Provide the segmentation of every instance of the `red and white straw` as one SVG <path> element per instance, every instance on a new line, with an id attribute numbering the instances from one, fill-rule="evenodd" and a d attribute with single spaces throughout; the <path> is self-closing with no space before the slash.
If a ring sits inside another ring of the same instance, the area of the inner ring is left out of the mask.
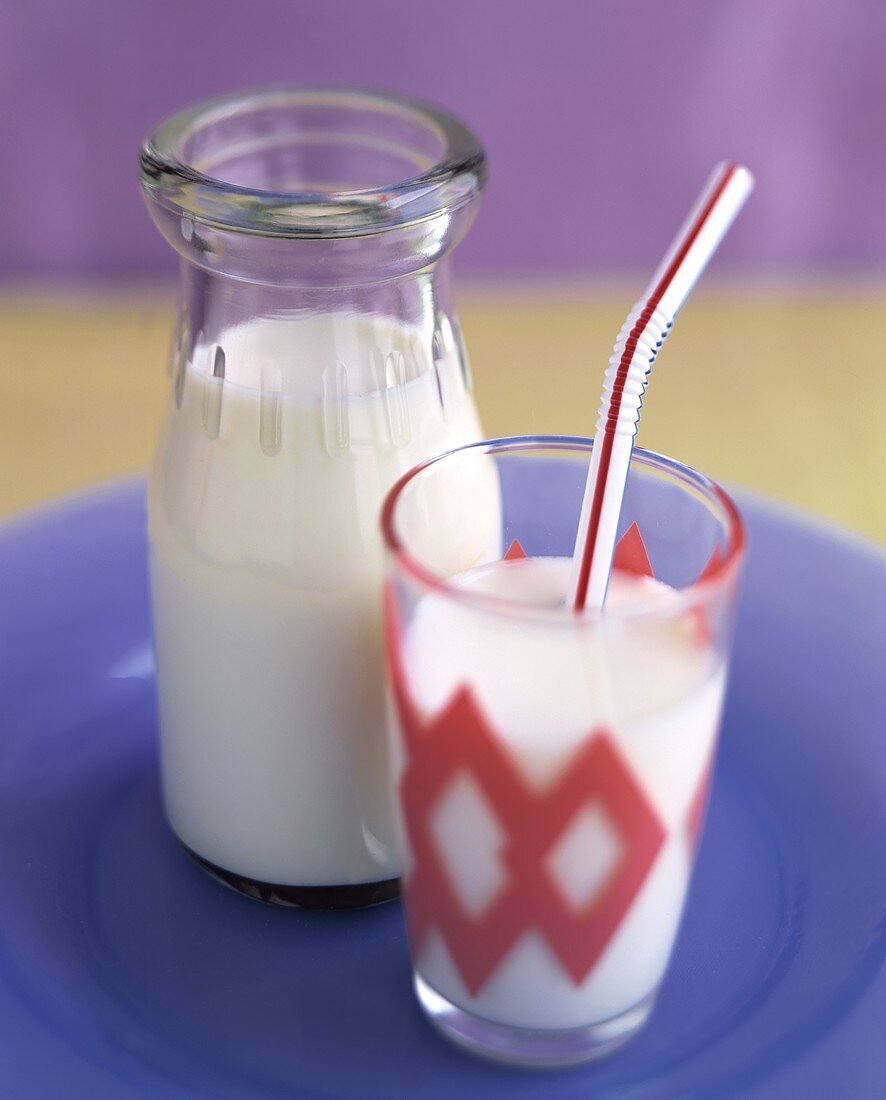
<path id="1" fill-rule="evenodd" d="M 577 534 L 572 569 L 570 595 L 576 612 L 604 606 L 616 541 L 618 522 L 643 398 L 651 368 L 661 346 L 683 304 L 753 188 L 753 176 L 742 166 L 722 163 L 714 171 L 639 302 L 632 308 L 618 337 L 604 377 L 603 395 L 596 427 L 596 435 Z"/>

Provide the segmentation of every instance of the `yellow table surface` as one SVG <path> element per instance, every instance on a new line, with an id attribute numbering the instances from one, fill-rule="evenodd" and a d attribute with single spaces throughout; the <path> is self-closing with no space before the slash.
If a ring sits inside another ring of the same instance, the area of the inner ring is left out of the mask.
<path id="1" fill-rule="evenodd" d="M 886 541 L 886 370 L 883 365 L 886 307 L 880 291 L 846 289 L 772 293 L 712 287 L 698 291 L 680 319 L 655 368 L 641 422 L 640 444 L 687 462 L 720 481 L 753 489 L 840 523 L 878 541 Z M 0 515 L 7 515 L 96 481 L 137 471 L 148 464 L 170 384 L 165 369 L 171 329 L 173 294 L 155 291 L 67 295 L 8 293 L 0 297 Z M 603 369 L 632 294 L 555 284 L 540 289 L 464 287 L 458 302 L 475 376 L 477 401 L 488 435 L 543 433 L 593 434 Z"/>

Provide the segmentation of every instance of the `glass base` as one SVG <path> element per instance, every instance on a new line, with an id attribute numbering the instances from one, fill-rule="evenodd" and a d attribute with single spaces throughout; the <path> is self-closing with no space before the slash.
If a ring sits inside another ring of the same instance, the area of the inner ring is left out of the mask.
<path id="1" fill-rule="evenodd" d="M 487 1021 L 460 1008 L 438 993 L 419 976 L 414 974 L 414 986 L 418 999 L 425 1013 L 437 1029 L 454 1043 L 475 1054 L 501 1062 L 537 1068 L 565 1066 L 583 1063 L 605 1056 L 633 1038 L 646 1022 L 651 1012 L 655 1000 L 654 993 L 637 1005 L 616 1017 L 580 1028 L 559 1030 L 529 1029 Z"/>
<path id="2" fill-rule="evenodd" d="M 313 886 L 281 885 L 248 878 L 220 867 L 203 858 L 179 840 L 181 846 L 191 859 L 218 881 L 241 894 L 271 904 L 287 907 L 316 910 L 341 910 L 371 907 L 400 897 L 401 887 L 399 878 L 366 883 Z"/>

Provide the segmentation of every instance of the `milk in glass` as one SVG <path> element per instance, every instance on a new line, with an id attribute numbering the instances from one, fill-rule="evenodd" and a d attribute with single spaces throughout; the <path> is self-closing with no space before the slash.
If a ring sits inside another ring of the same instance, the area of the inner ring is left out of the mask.
<path id="1" fill-rule="evenodd" d="M 531 621 L 431 592 L 420 599 L 399 643 L 409 693 L 423 716 L 431 721 L 460 690 L 468 689 L 493 734 L 530 789 L 543 793 L 595 733 L 603 729 L 644 793 L 663 833 L 663 842 L 647 877 L 599 959 L 576 981 L 537 931 L 527 929 L 479 988 L 470 988 L 440 929 L 435 925 L 416 947 L 415 972 L 436 995 L 484 1020 L 527 1029 L 571 1029 L 597 1025 L 650 1002 L 664 975 L 679 924 L 693 862 L 695 837 L 689 824 L 694 797 L 703 787 L 713 754 L 725 684 L 725 660 L 700 641 L 696 621 L 668 617 L 679 594 L 651 578 L 614 571 L 607 606 L 611 616 L 606 631 L 578 622 L 564 606 L 571 562 L 565 558 L 534 558 L 490 563 L 449 579 L 451 587 L 551 608 L 551 617 Z M 457 903 L 469 919 L 480 921 L 509 878 L 505 837 L 481 786 L 466 769 L 431 809 L 431 835 Z M 566 908 L 581 911 L 619 865 L 623 842 L 604 805 L 592 797 L 548 855 L 549 889 L 558 891 Z M 648 626 L 619 616 L 626 605 L 651 612 Z M 395 736 L 396 782 L 401 783 L 408 750 Z M 402 841 L 408 853 L 408 823 Z"/>

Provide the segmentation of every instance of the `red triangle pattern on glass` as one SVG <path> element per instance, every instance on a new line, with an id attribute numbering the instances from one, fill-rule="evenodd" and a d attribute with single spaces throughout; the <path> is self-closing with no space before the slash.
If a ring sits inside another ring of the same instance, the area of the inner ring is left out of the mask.
<path id="1" fill-rule="evenodd" d="M 420 952 L 432 928 L 441 935 L 468 990 L 474 995 L 486 984 L 522 936 L 532 929 L 542 936 L 574 984 L 581 984 L 607 947 L 633 905 L 665 842 L 666 831 L 644 788 L 606 728 L 594 728 L 550 787 L 540 790 L 529 784 L 469 688 L 461 686 L 438 714 L 424 715 L 414 700 L 402 662 L 399 617 L 395 592 L 389 583 L 385 593 L 386 637 L 391 689 L 407 758 L 398 786 L 406 831 L 413 859 L 405 896 L 407 920 L 414 951 Z M 505 833 L 503 862 L 509 871 L 505 882 L 479 915 L 466 914 L 450 880 L 431 826 L 434 809 L 455 778 L 466 773 L 473 779 Z M 550 874 L 546 858 L 587 804 L 600 804 L 620 838 L 623 853 L 617 866 L 590 900 L 576 909 Z"/>
<path id="2" fill-rule="evenodd" d="M 693 609 L 692 614 L 699 642 L 703 645 L 711 643 L 714 637 L 714 631 L 703 606 L 698 605 Z M 718 546 L 715 548 L 710 558 L 698 577 L 696 583 L 709 577 L 719 568 L 723 560 Z"/>
<path id="3" fill-rule="evenodd" d="M 617 545 L 613 559 L 613 568 L 643 576 L 653 577 L 654 575 L 642 537 L 637 524 L 633 523 L 625 533 Z"/>
<path id="4" fill-rule="evenodd" d="M 512 560 L 525 559 L 527 556 L 519 540 L 520 539 L 514 539 L 511 543 L 505 555 L 503 560 Z"/>
<path id="5" fill-rule="evenodd" d="M 706 565 L 698 576 L 697 581 L 705 580 L 718 569 L 722 562 L 722 556 L 719 547 L 716 547 Z"/>
<path id="6" fill-rule="evenodd" d="M 639 527 L 635 521 L 628 529 L 617 544 L 613 559 L 613 568 L 640 576 L 655 577 Z M 699 642 L 703 644 L 711 643 L 713 632 L 702 607 L 696 607 L 690 614 L 697 631 Z M 719 547 L 715 547 L 707 563 L 699 575 L 697 581 L 704 580 L 719 569 L 723 560 Z M 508 561 L 525 559 L 527 556 L 519 540 L 515 538 L 511 543 L 503 559 Z"/>

